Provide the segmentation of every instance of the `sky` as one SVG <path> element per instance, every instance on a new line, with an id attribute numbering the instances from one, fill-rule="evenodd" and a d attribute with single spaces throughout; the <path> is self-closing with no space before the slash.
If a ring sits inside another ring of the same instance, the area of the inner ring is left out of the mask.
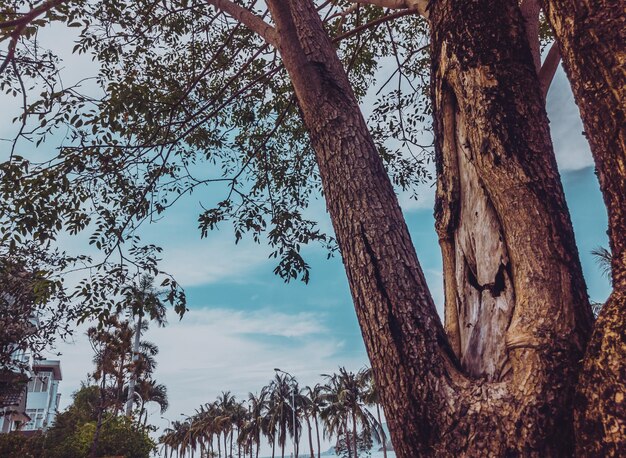
<path id="1" fill-rule="evenodd" d="M 274 367 L 290 372 L 304 385 L 322 382 L 321 374 L 335 372 L 340 365 L 354 371 L 369 364 L 352 304 L 343 265 L 339 256 L 326 260 L 326 252 L 317 247 L 306 247 L 303 254 L 312 267 L 310 284 L 295 282 L 287 284 L 272 273 L 276 260 L 268 259 L 269 249 L 245 239 L 236 246 L 231 230 L 214 231 L 201 241 L 196 219 L 200 211 L 199 196 L 195 194 L 169 210 L 163 220 L 143 229 L 143 239 L 164 246 L 162 269 L 172 274 L 186 291 L 189 311 L 181 321 L 170 312 L 168 327 L 162 328 L 152 327 L 144 338 L 160 346 L 155 379 L 168 387 L 170 408 L 162 417 L 155 406 L 149 407 L 149 421 L 162 428 L 207 402 L 213 401 L 221 391 L 230 391 L 240 399 L 246 399 L 248 392 L 257 392 L 274 376 Z M 590 252 L 595 247 L 608 245 L 606 233 L 607 219 L 587 143 L 582 134 L 583 128 L 564 73 L 560 69 L 548 95 L 547 105 L 554 144 L 591 299 L 602 302 L 609 294 L 609 282 L 603 277 Z M 416 202 L 401 196 L 401 202 L 416 250 L 436 304 L 441 307 L 443 300 L 441 258 L 433 220 L 434 187 L 431 183 L 421 187 L 420 200 Z M 84 333 L 84 327 L 78 327 L 72 341 L 58 345 L 63 374 L 61 409 L 71 403 L 71 396 L 92 369 L 92 353 Z M 310 211 L 324 229 L 331 230 L 324 203 L 317 200 Z M 3 122 L 2 136 L 12 128 Z M 4 146 L 0 152 L 4 160 L 6 150 Z M 71 56 L 66 65 L 72 66 Z"/>

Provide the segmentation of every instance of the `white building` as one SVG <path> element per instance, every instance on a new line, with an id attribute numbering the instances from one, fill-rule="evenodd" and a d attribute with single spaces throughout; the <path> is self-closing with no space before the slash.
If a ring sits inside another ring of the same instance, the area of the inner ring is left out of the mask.
<path id="1" fill-rule="evenodd" d="M 58 411 L 60 398 L 59 387 L 59 383 L 62 379 L 60 361 L 56 360 L 36 360 L 33 364 L 32 370 L 33 376 L 28 384 L 28 390 L 26 402 L 26 415 L 31 418 L 21 430 L 25 431 L 44 430 L 51 426 L 55 418 Z"/>

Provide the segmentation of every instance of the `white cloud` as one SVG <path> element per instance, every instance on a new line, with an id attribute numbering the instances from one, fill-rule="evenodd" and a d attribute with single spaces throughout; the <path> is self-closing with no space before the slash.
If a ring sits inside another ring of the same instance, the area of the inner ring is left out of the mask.
<path id="1" fill-rule="evenodd" d="M 272 262 L 268 259 L 269 249 L 266 245 L 258 245 L 249 240 L 242 240 L 237 246 L 232 239 L 232 234 L 224 235 L 220 233 L 212 233 L 208 239 L 200 240 L 198 230 L 194 228 L 186 234 L 191 234 L 188 240 L 169 243 L 163 254 L 162 268 L 167 272 L 173 275 L 179 283 L 185 287 L 227 281 L 232 282 L 249 281 L 250 273 L 260 266 Z"/>

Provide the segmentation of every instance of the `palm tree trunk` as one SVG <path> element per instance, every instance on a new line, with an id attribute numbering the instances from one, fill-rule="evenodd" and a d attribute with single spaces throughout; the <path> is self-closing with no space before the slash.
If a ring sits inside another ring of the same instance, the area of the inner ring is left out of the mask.
<path id="1" fill-rule="evenodd" d="M 135 330 L 133 350 L 133 365 L 131 377 L 129 383 L 128 395 L 127 399 L 126 408 L 126 416 L 130 418 L 131 417 L 135 391 L 135 386 L 137 378 L 137 371 L 135 366 L 138 360 L 139 356 L 139 349 L 141 333 L 142 315 L 141 312 L 138 317 Z"/>
<path id="2" fill-rule="evenodd" d="M 227 432 L 228 431 L 224 430 L 224 450 L 225 458 L 228 458 L 227 438 Z"/>
<path id="3" fill-rule="evenodd" d="M 348 458 L 352 458 L 352 453 L 350 441 L 350 433 L 348 427 L 348 420 L 347 415 L 345 419 L 344 417 L 344 424 L 345 444 L 348 454 Z"/>
<path id="4" fill-rule="evenodd" d="M 316 415 L 314 415 L 315 426 L 316 430 L 317 448 L 317 454 L 318 458 L 321 458 L 321 445 L 320 441 L 319 428 L 318 419 Z"/>
<path id="5" fill-rule="evenodd" d="M 310 448 L 310 458 L 314 458 L 314 453 L 312 435 L 312 429 L 309 417 L 305 415 L 308 431 L 308 436 Z"/>
<path id="6" fill-rule="evenodd" d="M 276 435 L 274 431 L 274 434 L 272 436 L 272 458 L 275 458 L 275 451 L 276 439 Z"/>
<path id="7" fill-rule="evenodd" d="M 233 456 L 233 440 L 234 432 L 232 428 L 230 430 L 230 458 L 234 457 Z"/>
<path id="8" fill-rule="evenodd" d="M 387 451 L 386 444 L 387 440 L 383 425 L 381 421 L 380 406 L 377 401 L 375 404 L 376 406 L 377 415 L 378 421 L 380 425 L 383 432 L 382 442 L 383 454 L 383 458 L 387 458 Z"/>
<path id="9" fill-rule="evenodd" d="M 357 428 L 356 411 L 354 407 L 352 411 L 353 431 L 353 435 L 354 457 L 358 458 L 358 441 Z"/>

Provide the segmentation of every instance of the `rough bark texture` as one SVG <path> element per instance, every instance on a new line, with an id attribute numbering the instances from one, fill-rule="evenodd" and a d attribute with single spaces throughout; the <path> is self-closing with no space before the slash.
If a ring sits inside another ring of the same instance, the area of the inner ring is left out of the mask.
<path id="1" fill-rule="evenodd" d="M 468 313 L 455 306 L 458 323 L 473 315 L 487 322 L 482 332 L 494 339 L 495 350 L 474 350 L 474 331 L 461 331 L 458 325 L 452 337 L 456 351 L 466 347 L 468 376 L 463 373 L 437 316 L 395 194 L 364 121 L 343 68 L 311 2 L 300 0 L 267 1 L 279 36 L 279 50 L 294 87 L 316 156 L 329 211 L 344 261 L 353 300 L 398 457 L 445 456 L 562 456 L 572 451 L 571 397 L 577 366 L 589 332 L 591 318 L 569 218 L 552 152 L 543 103 L 516 2 L 466 1 L 459 0 L 431 2 L 437 132 L 448 144 L 447 149 L 438 143 L 439 173 L 443 174 L 438 201 L 439 230 L 449 257 L 446 267 L 463 295 L 470 291 L 475 298 L 467 300 Z M 483 307 L 505 314 L 505 330 L 490 326 Z M 446 291 L 457 292 L 457 286 L 446 284 Z M 469 217 L 477 211 L 484 215 L 479 219 Z M 462 211 L 466 220 L 459 224 Z"/>
<path id="2" fill-rule="evenodd" d="M 467 373 L 496 382 L 489 385 L 494 391 L 475 413 L 475 419 L 462 434 L 484 435 L 470 443 L 460 435 L 458 441 L 468 445 L 457 453 L 476 456 L 484 453 L 496 455 L 555 456 L 571 454 L 572 435 L 571 402 L 579 361 L 591 327 L 591 316 L 572 229 L 552 149 L 544 105 L 530 51 L 524 35 L 523 20 L 515 2 L 441 0 L 431 4 L 432 55 L 438 185 L 436 211 L 437 225 L 443 251 L 446 300 L 446 327 Z"/>
<path id="3" fill-rule="evenodd" d="M 356 310 L 399 457 L 406 458 L 429 454 L 441 433 L 438 420 L 454 403 L 450 390 L 453 354 L 450 349 L 430 295 L 395 194 L 365 123 L 344 70 L 311 2 L 299 0 L 283 1 L 267 1 L 281 42 L 279 48 L 285 66 L 290 75 L 310 138 L 315 151 L 329 211 L 340 246 Z"/>
<path id="4" fill-rule="evenodd" d="M 609 222 L 608 232 L 613 259 L 612 266 L 613 292 L 607 301 L 594 328 L 594 332 L 585 357 L 578 390 L 576 419 L 577 427 L 577 453 L 582 456 L 626 456 L 626 167 L 626 9 L 622 0 L 543 0 L 544 6 L 560 47 L 564 65 L 572 86 L 595 162 L 600 185 L 608 212 Z"/>

